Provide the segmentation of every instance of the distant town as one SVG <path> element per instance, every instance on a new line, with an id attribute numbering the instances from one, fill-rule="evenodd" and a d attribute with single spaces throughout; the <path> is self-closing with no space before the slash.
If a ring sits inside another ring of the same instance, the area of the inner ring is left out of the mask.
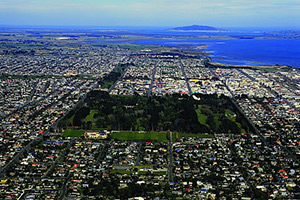
<path id="1" fill-rule="evenodd" d="M 100 38 L 125 37 L 117 34 L 112 36 L 93 32 L 88 34 L 82 34 L 63 32 L 24 30 L 0 34 L 0 192 L 0 199 L 12 200 L 31 199 L 170 199 L 300 199 L 300 69 L 286 66 L 233 66 L 214 63 L 203 53 L 171 46 L 90 42 Z M 87 37 L 89 42 L 83 42 Z"/>

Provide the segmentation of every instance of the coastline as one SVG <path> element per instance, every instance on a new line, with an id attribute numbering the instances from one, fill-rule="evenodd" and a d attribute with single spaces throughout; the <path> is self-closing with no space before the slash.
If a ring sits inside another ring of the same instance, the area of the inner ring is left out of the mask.
<path id="1" fill-rule="evenodd" d="M 249 69 L 266 70 L 280 70 L 287 71 L 295 69 L 299 69 L 299 68 L 291 66 L 284 65 L 280 65 L 262 66 L 264 65 L 259 66 L 243 65 L 233 65 L 225 64 L 217 62 L 209 62 L 210 67 L 227 68 L 240 68 Z"/>

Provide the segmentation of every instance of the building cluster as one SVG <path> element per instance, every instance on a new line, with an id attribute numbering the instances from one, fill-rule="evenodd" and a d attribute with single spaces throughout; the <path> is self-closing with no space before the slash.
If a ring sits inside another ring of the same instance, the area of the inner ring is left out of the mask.
<path id="1" fill-rule="evenodd" d="M 296 109 L 299 113 L 300 101 L 300 92 L 299 87 L 300 89 L 299 78 L 299 74 L 298 70 L 293 70 L 286 72 L 280 71 L 276 72 L 272 72 L 264 74 L 269 80 L 272 80 L 272 84 L 269 88 L 276 96 L 281 98 L 294 109 Z"/>
<path id="2" fill-rule="evenodd" d="M 300 96 L 299 69 L 286 69 L 270 71 L 206 66 L 203 59 L 183 56 L 163 54 L 157 50 L 142 51 L 103 46 L 97 47 L 82 45 L 67 49 L 63 48 L 59 50 L 51 46 L 47 47 L 46 53 L 39 52 L 32 55 L 0 55 L 0 96 L 0 191 L 0 199 L 60 199 L 67 198 L 76 199 L 123 198 L 119 195 L 149 199 L 159 198 L 228 199 L 248 199 L 261 197 L 265 199 L 300 199 L 300 170 L 299 165 L 300 153 L 299 146 L 300 114 L 299 116 Z M 197 93 L 206 94 L 228 95 L 253 126 L 253 130 L 247 130 L 244 134 L 215 133 L 215 138 L 208 139 L 200 138 L 182 138 L 179 142 L 172 141 L 172 135 L 169 143 L 161 143 L 153 141 L 133 141 L 129 142 L 112 140 L 106 136 L 89 131 L 83 138 L 63 138 L 60 133 L 53 133 L 51 129 L 55 127 L 61 118 L 84 100 L 88 92 L 99 87 L 98 78 L 108 75 L 122 63 L 128 67 L 111 88 L 110 93 L 118 95 L 143 95 L 190 94 Z M 136 191 L 135 195 L 129 191 Z"/>
<path id="3" fill-rule="evenodd" d="M 226 139 L 226 137 L 217 137 L 212 139 L 194 138 L 181 139 L 181 141 L 173 144 L 174 167 L 173 165 L 174 182 L 171 183 L 172 193 L 178 196 L 183 196 L 186 198 L 209 199 L 238 199 L 242 197 L 247 198 L 251 197 L 249 192 L 251 188 L 244 178 L 242 170 L 237 163 L 233 154 L 230 149 Z"/>
<path id="4" fill-rule="evenodd" d="M 14 167 L 6 172 L 5 179 L 7 181 L 9 181 L 4 188 L 5 188 L 5 193 L 7 199 L 8 196 L 14 196 L 10 199 L 22 198 L 20 197 L 27 198 L 34 197 L 34 199 L 57 199 L 59 196 L 64 180 L 64 179 L 53 176 L 53 178 L 47 175 L 51 171 L 56 161 L 60 159 L 62 151 L 67 147 L 68 142 L 61 140 L 48 140 L 46 141 L 39 141 L 39 143 L 31 148 L 31 150 L 24 154 L 23 158 L 16 162 Z M 2 196 L 3 199 L 5 196 Z"/>
<path id="5" fill-rule="evenodd" d="M 1 180 L 0 185 L 2 198 L 15 199 L 22 197 L 37 199 L 45 198 L 50 199 L 57 199 L 63 196 L 75 199 L 95 199 L 107 196 L 118 198 L 121 191 L 135 187 L 149 191 L 142 196 L 143 199 L 158 197 L 162 198 L 227 199 L 248 199 L 261 197 L 266 198 L 299 198 L 299 190 L 300 171 L 299 164 L 291 157 L 287 156 L 284 148 L 280 145 L 270 145 L 261 140 L 260 136 L 253 134 L 216 134 L 214 138 L 182 138 L 176 142 L 165 143 L 151 142 L 126 142 L 110 140 L 60 138 L 53 140 L 48 136 L 46 141 L 35 144 L 28 153 L 16 163 L 14 169 L 8 170 Z M 109 184 L 113 186 L 110 191 L 105 191 Z M 141 197 L 138 193 L 130 197 Z"/>
<path id="6" fill-rule="evenodd" d="M 2 167 L 9 163 L 19 152 L 33 141 L 50 130 L 50 127 L 54 126 L 58 121 L 62 117 L 74 107 L 84 97 L 86 93 L 92 90 L 96 85 L 96 81 L 92 80 L 84 80 L 73 78 L 67 78 L 55 79 L 50 78 L 46 79 L 31 79 L 26 81 L 22 80 L 17 80 L 7 81 L 11 79 L 3 80 L 6 81 L 6 86 L 0 89 L 3 94 L 9 93 L 13 92 L 12 88 L 18 83 L 28 82 L 24 84 L 25 88 L 31 88 L 31 91 L 29 95 L 23 97 L 21 91 L 20 93 L 16 92 L 16 95 L 8 95 L 7 98 L 2 100 L 3 102 L 7 101 L 11 98 L 16 100 L 12 104 L 2 105 L 4 114 L 1 117 L 1 131 L 0 142 L 1 140 L 0 166 Z"/>
<path id="7" fill-rule="evenodd" d="M 290 199 L 295 199 L 299 198 L 299 182 L 300 178 L 299 169 L 299 162 L 296 162 L 293 158 L 286 153 L 285 148 L 278 144 L 269 144 L 264 142 L 256 135 L 231 135 L 230 138 L 230 144 L 235 152 L 240 165 L 247 175 L 247 180 L 252 186 L 253 190 L 259 191 L 269 195 L 263 198 L 277 199 L 275 198 Z"/>
<path id="8" fill-rule="evenodd" d="M 120 80 L 116 86 L 112 91 L 111 94 L 122 95 L 132 95 L 136 93 L 140 95 L 147 95 L 147 94 L 150 89 L 151 81 L 154 68 L 154 62 L 152 65 L 148 66 L 130 66 L 122 80 Z"/>
<path id="9" fill-rule="evenodd" d="M 171 64 L 163 62 L 157 67 L 157 69 L 152 87 L 152 93 L 155 95 L 160 95 L 177 93 L 188 94 L 188 89 L 186 81 L 182 72 L 181 67 L 179 63 L 175 63 L 178 65 L 172 66 L 167 66 Z"/>
<path id="10" fill-rule="evenodd" d="M 211 94 L 222 94 L 226 96 L 231 96 L 230 92 L 228 90 L 225 86 L 222 81 L 215 77 L 213 73 L 209 70 L 203 66 L 201 67 L 186 67 L 184 68 L 187 78 L 188 78 L 192 93 Z"/>
<path id="11" fill-rule="evenodd" d="M 107 47 L 97 48 L 89 46 L 76 46 L 72 48 L 57 50 L 56 46 L 53 46 L 43 53 L 32 55 L 22 55 L 18 56 L 8 55 L 0 55 L 0 74 L 29 75 L 35 75 L 39 76 L 48 75 L 83 75 L 102 76 L 109 73 L 119 64 L 127 61 L 129 58 L 130 51 L 119 48 L 113 48 Z"/>
<path id="12" fill-rule="evenodd" d="M 219 78 L 222 81 L 226 84 L 233 97 L 235 97 L 245 95 L 251 97 L 264 97 L 264 96 L 268 97 L 273 96 L 271 92 L 266 89 L 266 88 L 262 87 L 258 81 L 251 80 L 248 76 L 237 69 L 228 69 L 218 68 L 214 70 L 214 72 Z"/>
<path id="13" fill-rule="evenodd" d="M 252 121 L 259 131 L 269 143 L 282 146 L 285 148 L 286 152 L 299 158 L 300 156 L 299 146 L 300 142 L 299 134 L 299 114 L 293 111 L 291 107 L 280 99 L 273 98 L 257 99 L 250 99 L 246 98 L 244 99 L 237 99 L 238 104 L 244 112 L 248 118 Z"/>

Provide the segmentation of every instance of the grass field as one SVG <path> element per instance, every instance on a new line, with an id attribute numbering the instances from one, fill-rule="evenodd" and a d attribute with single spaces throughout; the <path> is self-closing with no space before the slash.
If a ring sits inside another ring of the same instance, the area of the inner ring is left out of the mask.
<path id="1" fill-rule="evenodd" d="M 115 132 L 111 134 L 111 137 L 114 139 L 128 141 L 145 140 L 163 142 L 169 142 L 169 140 L 167 138 L 167 134 L 169 133 L 164 132 L 160 133 L 152 132 L 141 132 L 143 133 L 137 132 Z"/>
<path id="2" fill-rule="evenodd" d="M 136 168 L 139 170 L 143 168 L 152 169 L 153 169 L 153 166 L 151 165 L 140 165 L 133 167 Z"/>
<path id="3" fill-rule="evenodd" d="M 198 120 L 201 124 L 206 125 L 207 116 L 203 114 L 198 114 Z"/>
<path id="4" fill-rule="evenodd" d="M 199 105 L 197 109 L 194 110 L 196 111 L 199 123 L 201 123 L 201 124 L 211 128 L 206 122 L 208 117 L 207 115 L 202 113 L 202 108 L 210 110 L 211 108 L 210 106 L 206 105 Z M 233 114 L 235 114 L 232 110 L 228 109 L 226 109 L 224 115 L 225 113 L 226 118 L 230 120 L 235 123 L 240 128 L 242 133 L 246 132 L 244 129 L 243 130 L 240 123 L 236 122 L 236 116 Z M 215 127 L 214 131 L 218 129 L 221 123 L 220 118 L 221 118 L 223 114 L 219 113 L 213 113 L 211 110 L 211 115 L 213 116 L 215 125 L 214 127 Z M 193 134 L 191 134 L 191 137 L 196 137 L 198 136 L 193 136 Z M 178 139 L 177 137 L 176 139 Z M 205 138 L 205 135 L 204 136 Z"/>
<path id="5" fill-rule="evenodd" d="M 97 110 L 90 110 L 90 114 L 85 118 L 87 121 L 92 121 L 94 118 L 94 114 L 97 114 L 98 113 Z"/>
<path id="6" fill-rule="evenodd" d="M 80 136 L 84 135 L 85 131 L 70 130 L 66 130 L 62 135 L 64 137 L 82 137 Z"/>
<path id="7" fill-rule="evenodd" d="M 164 142 L 169 142 L 169 140 L 166 136 L 170 133 L 165 132 L 161 133 L 151 132 L 146 132 L 142 133 L 136 132 L 115 132 L 111 134 L 111 137 L 114 139 L 126 141 L 136 141 L 140 140 Z M 203 134 L 183 133 L 172 133 L 173 138 L 173 142 L 177 141 L 181 138 L 183 137 L 186 138 L 190 137 L 207 138 L 214 138 L 214 135 L 210 134 Z"/>
<path id="8" fill-rule="evenodd" d="M 206 115 L 201 113 L 201 109 L 204 108 L 210 108 L 209 106 L 205 105 L 199 105 L 197 109 L 195 110 L 197 114 L 198 120 L 201 124 L 208 126 L 206 123 L 207 117 Z"/>

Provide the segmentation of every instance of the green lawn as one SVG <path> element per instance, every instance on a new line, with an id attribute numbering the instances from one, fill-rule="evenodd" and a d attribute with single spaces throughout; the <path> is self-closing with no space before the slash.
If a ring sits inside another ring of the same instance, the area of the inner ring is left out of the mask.
<path id="1" fill-rule="evenodd" d="M 203 114 L 197 114 L 198 116 L 198 120 L 201 124 L 206 125 L 207 116 Z"/>
<path id="2" fill-rule="evenodd" d="M 115 132 L 111 134 L 111 138 L 121 140 L 128 141 L 145 140 L 163 142 L 169 142 L 169 140 L 167 138 L 167 133 L 165 132 L 160 133 L 152 132 L 141 132 L 143 133 L 137 132 Z"/>
<path id="3" fill-rule="evenodd" d="M 66 132 L 65 130 L 62 136 L 65 137 L 82 137 L 80 136 L 84 135 L 85 131 L 70 130 L 66 130 Z"/>
<path id="4" fill-rule="evenodd" d="M 167 175 L 167 172 L 165 171 L 153 171 L 153 175 L 159 176 L 162 175 Z"/>
<path id="5" fill-rule="evenodd" d="M 230 116 L 231 115 L 234 113 L 230 110 L 228 109 L 226 109 L 225 112 L 226 117 L 230 120 L 234 122 L 236 122 L 236 117 Z"/>
<path id="6" fill-rule="evenodd" d="M 89 115 L 85 118 L 87 122 L 88 121 L 92 121 L 94 118 L 94 114 L 97 114 L 98 113 L 97 110 L 91 110 Z"/>
<path id="7" fill-rule="evenodd" d="M 139 170 L 143 168 L 152 169 L 153 169 L 153 166 L 151 165 L 140 165 L 133 167 L 136 168 Z"/>
<path id="8" fill-rule="evenodd" d="M 232 113 L 234 112 L 228 109 L 226 109 L 225 112 L 226 115 L 230 114 L 234 114 Z"/>
<path id="9" fill-rule="evenodd" d="M 204 125 L 208 126 L 206 123 L 207 117 L 206 115 L 201 113 L 201 109 L 204 108 L 209 108 L 209 106 L 205 105 L 199 105 L 197 109 L 195 110 L 197 114 L 198 120 L 202 125 Z"/>

